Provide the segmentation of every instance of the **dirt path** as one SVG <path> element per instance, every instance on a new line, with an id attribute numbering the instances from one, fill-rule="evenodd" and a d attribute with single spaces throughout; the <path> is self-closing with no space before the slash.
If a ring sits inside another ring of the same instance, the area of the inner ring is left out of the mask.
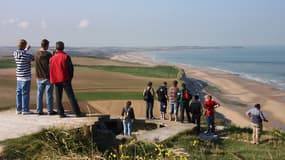
<path id="1" fill-rule="evenodd" d="M 57 127 L 60 128 L 77 128 L 84 125 L 89 125 L 94 124 L 94 122 L 98 120 L 98 116 L 86 117 L 81 118 L 77 118 L 72 115 L 68 115 L 68 117 L 64 118 L 58 118 L 60 117 L 56 115 L 54 116 L 50 116 L 46 115 L 38 116 L 37 114 L 23 115 L 16 115 L 14 110 L 10 110 L 6 111 L 0 112 L 0 141 L 8 139 L 20 137 L 26 135 L 32 134 L 40 131 L 45 128 Z"/>

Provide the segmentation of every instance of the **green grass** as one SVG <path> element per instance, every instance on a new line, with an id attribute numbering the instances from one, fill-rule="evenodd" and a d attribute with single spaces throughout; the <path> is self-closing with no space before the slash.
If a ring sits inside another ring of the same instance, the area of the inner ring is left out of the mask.
<path id="1" fill-rule="evenodd" d="M 15 68 L 16 66 L 15 62 L 11 60 L 0 60 L 0 69 L 3 68 Z"/>
<path id="2" fill-rule="evenodd" d="M 167 147 L 172 148 L 183 148 L 190 155 L 190 159 L 194 159 L 205 160 L 203 159 L 212 160 L 227 160 L 231 159 L 244 160 L 262 160 L 279 159 L 283 159 L 285 155 L 285 141 L 283 137 L 285 137 L 285 133 L 277 130 L 273 131 L 267 131 L 262 134 L 262 143 L 259 145 L 254 145 L 250 143 L 251 137 L 251 129 L 247 128 L 242 128 L 230 126 L 224 130 L 219 132 L 218 134 L 220 138 L 218 140 L 213 142 L 206 141 L 199 138 L 190 132 L 185 134 L 179 135 L 171 139 L 165 141 L 164 143 Z M 225 138 L 221 138 L 222 137 L 227 137 Z"/>
<path id="3" fill-rule="evenodd" d="M 171 66 L 163 66 L 145 67 L 139 67 L 121 66 L 90 66 L 82 65 L 78 65 L 76 66 L 83 67 L 94 68 L 94 69 L 106 71 L 115 72 L 125 73 L 137 76 L 151 77 L 160 78 L 177 78 L 178 72 L 179 74 L 179 69 L 175 67 Z"/>
<path id="4" fill-rule="evenodd" d="M 90 135 L 90 131 L 88 127 L 82 127 L 84 128 L 71 130 L 70 131 L 59 129 L 46 129 L 38 133 L 14 139 L 10 139 L 5 141 L 0 142 L 0 144 L 5 146 L 4 151 L 1 155 L 5 159 L 21 159 L 25 160 L 36 159 L 45 159 L 48 157 L 52 159 L 60 159 L 59 157 L 70 155 L 75 155 L 77 156 L 72 158 L 78 159 L 84 155 L 88 155 L 92 153 L 98 151 L 94 143 L 93 143 Z"/>
<path id="5" fill-rule="evenodd" d="M 87 100 L 121 100 L 138 99 L 142 100 L 142 93 L 140 92 L 79 92 L 75 94 L 77 99 L 82 101 Z"/>

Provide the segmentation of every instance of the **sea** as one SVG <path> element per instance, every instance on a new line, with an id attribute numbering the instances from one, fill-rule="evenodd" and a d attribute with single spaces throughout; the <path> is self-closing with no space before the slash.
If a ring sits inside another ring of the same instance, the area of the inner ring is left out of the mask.
<path id="1" fill-rule="evenodd" d="M 269 84 L 281 90 L 285 90 L 285 47 L 279 47 L 268 46 L 264 47 L 228 47 L 196 49 L 175 50 L 167 51 L 154 51 L 145 53 L 145 56 L 150 57 L 155 61 L 164 62 L 174 64 L 180 64 L 195 67 L 211 69 L 223 71 L 235 74 L 237 74 L 243 78 L 253 80 L 264 83 Z"/>

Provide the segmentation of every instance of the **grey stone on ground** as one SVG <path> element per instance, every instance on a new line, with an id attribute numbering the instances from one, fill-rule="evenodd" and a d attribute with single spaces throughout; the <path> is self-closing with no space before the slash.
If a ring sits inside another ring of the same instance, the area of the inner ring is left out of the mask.
<path id="1" fill-rule="evenodd" d="M 200 133 L 199 136 L 201 139 L 209 141 L 214 141 L 218 139 L 218 135 L 214 134 L 212 134 Z"/>
<path id="2" fill-rule="evenodd" d="M 195 125 L 190 123 L 185 123 L 175 122 L 171 121 L 173 122 L 167 122 L 167 123 L 166 127 L 164 127 L 152 130 L 142 134 L 138 135 L 137 134 L 137 139 L 151 142 L 161 142 L 180 133 L 182 133 L 191 130 L 195 127 Z"/>

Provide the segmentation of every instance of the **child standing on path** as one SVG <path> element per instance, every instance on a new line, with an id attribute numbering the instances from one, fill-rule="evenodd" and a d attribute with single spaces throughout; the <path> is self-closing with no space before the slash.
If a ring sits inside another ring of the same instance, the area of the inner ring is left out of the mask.
<path id="1" fill-rule="evenodd" d="M 14 59 L 16 63 L 16 76 L 17 80 L 16 97 L 16 114 L 20 114 L 24 115 L 29 114 L 29 106 L 30 96 L 31 76 L 31 61 L 35 60 L 34 59 L 34 56 L 26 52 L 30 49 L 30 45 L 27 45 L 27 41 L 23 39 L 22 39 L 18 41 L 18 49 L 13 53 Z"/>
<path id="2" fill-rule="evenodd" d="M 158 88 L 156 92 L 158 97 L 158 101 L 160 102 L 160 106 L 161 118 L 163 120 L 165 120 L 165 116 L 167 108 L 167 101 L 168 97 L 167 92 L 167 83 L 166 81 L 162 83 L 164 84 Z"/>
<path id="3" fill-rule="evenodd" d="M 131 106 L 131 101 L 127 101 L 126 105 L 127 106 L 123 108 L 121 114 L 123 121 L 123 129 L 124 135 L 132 136 L 131 135 L 131 130 L 133 121 L 134 123 L 135 116 L 133 108 Z"/>

